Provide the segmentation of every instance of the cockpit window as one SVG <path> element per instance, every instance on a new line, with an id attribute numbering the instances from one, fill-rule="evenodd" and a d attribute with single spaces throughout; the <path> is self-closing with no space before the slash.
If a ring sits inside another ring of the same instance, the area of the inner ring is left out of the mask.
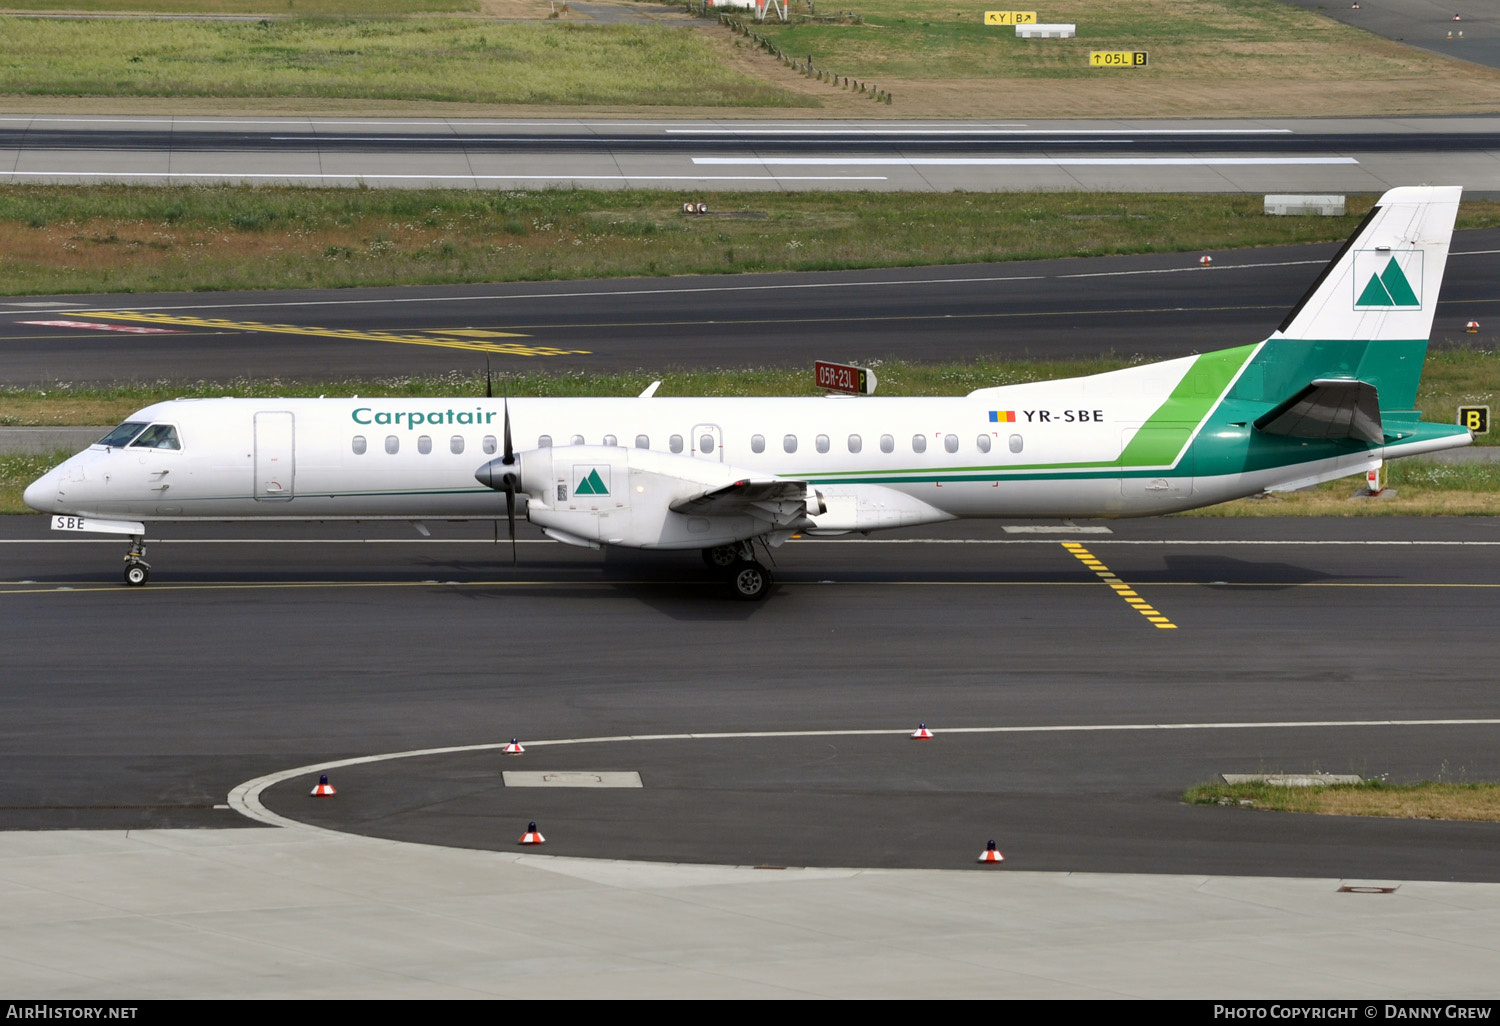
<path id="1" fill-rule="evenodd" d="M 122 447 L 126 445 L 147 426 L 147 422 L 124 422 L 101 439 L 98 444 L 114 447 Z"/>
<path id="2" fill-rule="evenodd" d="M 131 443 L 130 447 L 152 448 L 156 449 L 179 450 L 181 447 L 176 426 L 165 424 L 152 424 Z"/>

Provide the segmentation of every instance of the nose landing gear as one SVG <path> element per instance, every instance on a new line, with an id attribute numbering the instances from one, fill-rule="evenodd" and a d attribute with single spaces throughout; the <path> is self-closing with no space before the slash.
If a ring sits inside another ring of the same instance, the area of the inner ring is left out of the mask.
<path id="1" fill-rule="evenodd" d="M 143 537 L 139 536 L 132 536 L 130 550 L 124 558 L 125 562 L 123 577 L 125 584 L 131 586 L 144 586 L 149 579 L 150 565 L 143 559 L 146 548 Z"/>

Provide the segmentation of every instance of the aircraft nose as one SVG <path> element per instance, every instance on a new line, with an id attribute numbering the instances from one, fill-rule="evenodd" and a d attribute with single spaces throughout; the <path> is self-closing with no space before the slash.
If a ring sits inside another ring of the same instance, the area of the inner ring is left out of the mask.
<path id="1" fill-rule="evenodd" d="M 49 472 L 26 487 L 22 496 L 24 504 L 33 509 L 44 512 L 50 512 L 56 504 L 57 496 L 56 470 Z"/>

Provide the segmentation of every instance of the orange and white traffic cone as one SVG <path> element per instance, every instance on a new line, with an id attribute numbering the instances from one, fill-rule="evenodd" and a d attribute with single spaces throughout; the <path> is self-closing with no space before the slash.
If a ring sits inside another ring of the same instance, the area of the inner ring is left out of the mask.
<path id="1" fill-rule="evenodd" d="M 1211 266 L 1213 261 L 1211 255 L 1206 255 L 1201 256 L 1199 262 L 1200 266 L 1205 267 Z"/>
<path id="2" fill-rule="evenodd" d="M 1480 327 L 1479 322 L 1471 320 L 1466 323 L 1466 331 L 1469 333 L 1477 333 Z"/>
<path id="3" fill-rule="evenodd" d="M 926 728 L 925 723 L 922 723 L 917 730 L 909 736 L 913 739 L 932 739 L 934 736 L 932 732 Z"/>
<path id="4" fill-rule="evenodd" d="M 512 738 L 511 742 L 503 747 L 503 752 L 507 754 L 523 754 L 525 751 L 524 747 L 520 744 L 516 738 Z"/>
<path id="5" fill-rule="evenodd" d="M 518 843 L 522 845 L 538 845 L 544 843 L 545 839 L 537 830 L 537 826 L 534 821 L 529 823 L 526 831 L 520 838 Z"/>
<path id="6" fill-rule="evenodd" d="M 988 841 L 986 850 L 979 855 L 978 860 L 981 863 L 997 863 L 1005 861 L 1003 855 L 997 850 L 995 841 L 992 839 Z"/>
<path id="7" fill-rule="evenodd" d="M 337 793 L 335 788 L 329 784 L 328 777 L 326 774 L 321 774 L 319 783 L 311 790 L 311 795 L 321 797 L 333 796 Z"/>

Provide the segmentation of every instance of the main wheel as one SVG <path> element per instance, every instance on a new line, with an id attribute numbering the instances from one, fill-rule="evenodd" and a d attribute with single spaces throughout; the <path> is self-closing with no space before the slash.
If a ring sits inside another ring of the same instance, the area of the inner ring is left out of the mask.
<path id="1" fill-rule="evenodd" d="M 757 601 L 763 599 L 768 593 L 773 581 L 771 572 L 757 562 L 747 561 L 739 563 L 731 572 L 730 582 L 733 593 L 737 598 L 747 601 Z"/>
<path id="2" fill-rule="evenodd" d="M 126 566 L 124 572 L 124 582 L 130 586 L 141 586 L 146 584 L 149 578 L 149 570 L 146 565 L 139 563 L 131 563 Z"/>
<path id="3" fill-rule="evenodd" d="M 726 545 L 702 549 L 702 558 L 708 566 L 720 569 L 728 569 L 740 560 L 739 547 L 735 545 Z"/>

